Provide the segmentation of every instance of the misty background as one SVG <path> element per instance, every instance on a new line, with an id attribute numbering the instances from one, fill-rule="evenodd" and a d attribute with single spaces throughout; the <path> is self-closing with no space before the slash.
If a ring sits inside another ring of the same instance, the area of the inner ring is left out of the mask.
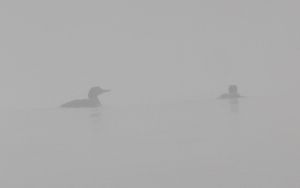
<path id="1" fill-rule="evenodd" d="M 29 0 L 4 1 L 0 1 L 0 158 L 0 187 L 15 188 L 49 187 L 62 188 L 100 188 L 171 188 L 194 187 L 223 188 L 299 188 L 300 156 L 299 99 L 300 90 L 299 81 L 300 37 L 299 14 L 299 1 L 258 0 L 246 1 L 229 0 L 225 1 L 158 0 L 140 1 L 99 1 L 57 0 L 47 1 Z M 113 90 L 98 97 L 104 106 L 94 109 L 64 109 L 57 106 L 73 99 L 85 98 L 92 85 Z M 241 95 L 250 97 L 234 100 L 216 100 L 231 84 L 237 84 Z"/>
<path id="2" fill-rule="evenodd" d="M 22 1 L 1 1 L 0 6 L 0 50 L 0 81 L 1 89 L 0 98 L 1 108 L 41 108 L 56 107 L 70 99 L 86 97 L 89 87 L 98 85 L 104 88 L 113 89 L 111 93 L 101 97 L 103 104 L 146 104 L 185 100 L 214 98 L 227 89 L 227 85 L 233 83 L 239 85 L 241 94 L 252 96 L 281 96 L 299 94 L 299 68 L 300 28 L 298 20 L 299 14 L 298 8 L 300 3 L 296 1 L 278 1 L 264 0 L 242 1 L 231 0 L 227 1 L 173 1 L 169 0 L 137 1 L 90 1 L 66 0 L 40 1 L 34 0 Z"/>

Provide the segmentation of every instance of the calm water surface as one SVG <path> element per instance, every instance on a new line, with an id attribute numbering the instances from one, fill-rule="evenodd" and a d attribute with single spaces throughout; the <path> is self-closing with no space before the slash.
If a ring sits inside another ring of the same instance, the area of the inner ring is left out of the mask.
<path id="1" fill-rule="evenodd" d="M 171 188 L 194 187 L 219 188 L 280 188 L 284 187 L 299 188 L 300 166 L 300 129 L 299 102 L 285 99 L 244 99 L 238 103 L 223 101 L 182 102 L 177 104 L 121 106 L 109 106 L 96 110 L 82 110 L 54 109 L 1 111 L 0 119 L 0 187 L 11 188 L 31 188 L 35 187 L 52 188 L 100 188 Z"/>

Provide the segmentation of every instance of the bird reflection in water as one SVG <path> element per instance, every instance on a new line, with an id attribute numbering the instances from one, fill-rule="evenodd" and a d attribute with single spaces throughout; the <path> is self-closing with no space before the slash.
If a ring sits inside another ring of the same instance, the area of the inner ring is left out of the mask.
<path id="1" fill-rule="evenodd" d="M 230 111 L 234 113 L 238 113 L 239 111 L 239 99 L 244 97 L 240 95 L 238 91 L 238 86 L 233 84 L 234 85 L 229 85 L 228 89 L 228 93 L 225 93 L 220 96 L 219 95 L 219 99 L 228 100 L 230 107 Z"/>
<path id="2" fill-rule="evenodd" d="M 229 102 L 228 100 L 230 107 L 230 111 L 233 113 L 238 113 L 239 111 L 239 99 L 235 98 L 233 99 L 229 99 Z"/>
<path id="3" fill-rule="evenodd" d="M 95 109 L 90 109 L 89 118 L 92 124 L 99 124 L 101 120 L 101 112 L 99 108 L 93 108 Z"/>

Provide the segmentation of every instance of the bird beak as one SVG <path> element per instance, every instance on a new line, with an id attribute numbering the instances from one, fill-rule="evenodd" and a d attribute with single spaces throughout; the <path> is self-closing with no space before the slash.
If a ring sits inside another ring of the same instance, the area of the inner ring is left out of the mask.
<path id="1" fill-rule="evenodd" d="M 106 89 L 104 89 L 101 91 L 105 93 L 106 92 L 110 92 L 112 90 Z"/>

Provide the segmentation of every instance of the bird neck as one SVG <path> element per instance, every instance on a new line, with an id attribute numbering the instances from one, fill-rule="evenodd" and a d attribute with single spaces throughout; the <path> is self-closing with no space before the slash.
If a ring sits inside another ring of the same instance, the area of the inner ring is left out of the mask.
<path id="1" fill-rule="evenodd" d="M 95 101 L 99 101 L 98 96 L 89 96 L 89 99 Z"/>

